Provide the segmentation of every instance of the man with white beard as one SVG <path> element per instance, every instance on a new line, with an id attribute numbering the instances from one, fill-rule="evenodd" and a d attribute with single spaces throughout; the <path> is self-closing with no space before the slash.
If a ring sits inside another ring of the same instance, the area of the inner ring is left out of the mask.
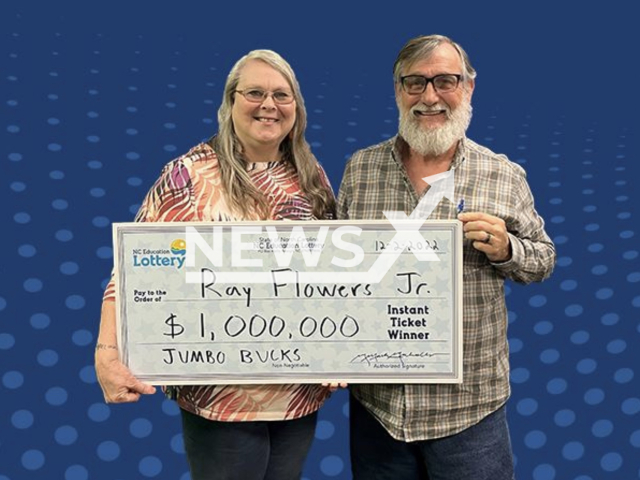
<path id="1" fill-rule="evenodd" d="M 507 334 L 507 312 L 504 294 L 504 278 L 523 283 L 543 280 L 551 274 L 556 258 L 554 245 L 544 230 L 544 222 L 535 210 L 533 198 L 522 167 L 465 137 L 471 117 L 471 102 L 476 74 L 463 48 L 446 36 L 433 35 L 413 38 L 401 49 L 394 66 L 395 95 L 400 114 L 398 135 L 382 143 L 356 152 L 346 166 L 338 198 L 338 219 L 385 219 L 383 211 L 403 211 L 409 216 L 430 186 L 422 178 L 453 170 L 456 203 L 443 199 L 435 208 L 428 219 L 459 219 L 463 224 L 464 235 L 463 296 L 463 384 L 360 384 L 351 386 L 350 415 L 352 472 L 354 480 L 490 480 L 510 480 L 515 477 L 505 407 L 510 391 Z"/>

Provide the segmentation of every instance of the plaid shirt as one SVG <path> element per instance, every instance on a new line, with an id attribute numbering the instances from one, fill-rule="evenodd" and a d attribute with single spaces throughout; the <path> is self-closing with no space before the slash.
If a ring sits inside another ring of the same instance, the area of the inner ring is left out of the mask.
<path id="1" fill-rule="evenodd" d="M 524 283 L 542 280 L 549 276 L 555 263 L 555 247 L 544 230 L 544 222 L 534 209 L 533 199 L 523 168 L 466 138 L 460 142 L 451 166 L 454 171 L 455 199 L 464 199 L 465 211 L 482 212 L 502 218 L 506 224 L 512 247 L 512 259 L 503 263 L 491 263 L 484 254 L 474 249 L 469 241 L 464 241 L 463 294 L 463 384 L 351 385 L 352 393 L 381 423 L 394 438 L 408 442 L 449 436 L 476 424 L 505 403 L 510 394 L 507 331 L 507 311 L 504 293 L 504 278 Z M 403 211 L 409 216 L 420 200 L 407 175 L 401 160 L 399 143 L 404 141 L 397 136 L 384 142 L 356 152 L 347 164 L 338 196 L 338 219 L 384 219 L 383 211 Z M 456 205 L 444 198 L 431 214 L 430 219 L 455 219 L 457 215 Z"/>

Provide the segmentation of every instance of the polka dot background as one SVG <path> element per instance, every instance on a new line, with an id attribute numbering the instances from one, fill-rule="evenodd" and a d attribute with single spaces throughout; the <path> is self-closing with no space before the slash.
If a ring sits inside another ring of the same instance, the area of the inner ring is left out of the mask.
<path id="1" fill-rule="evenodd" d="M 576 78 L 602 46 L 590 43 L 593 24 L 618 47 L 604 51 L 612 64 L 626 65 L 631 57 L 624 34 L 634 15 L 585 9 L 583 26 L 577 26 L 570 12 L 555 4 L 553 21 L 535 10 L 517 13 L 509 20 L 478 7 L 465 20 L 434 4 L 427 9 L 439 23 L 425 24 L 419 11 L 393 25 L 385 11 L 363 24 L 360 9 L 344 5 L 342 12 L 316 11 L 312 26 L 307 14 L 246 8 L 240 30 L 235 21 L 238 9 L 220 5 L 152 13 L 128 1 L 124 10 L 109 6 L 44 6 L 35 14 L 15 3 L 0 11 L 0 200 L 1 204 L 0 309 L 0 480 L 45 479 L 189 479 L 177 406 L 158 394 L 133 405 L 105 405 L 92 367 L 101 297 L 112 267 L 111 222 L 131 220 L 148 188 L 168 161 L 216 131 L 218 107 L 226 75 L 235 60 L 252 48 L 273 48 L 288 58 L 300 78 L 308 115 L 307 138 L 337 191 L 345 162 L 356 149 L 388 139 L 397 132 L 397 113 L 389 70 L 399 49 L 412 34 L 439 32 L 449 34 L 466 46 L 479 72 L 470 137 L 520 164 L 527 172 L 537 206 L 558 249 L 558 264 L 550 281 L 528 286 L 507 283 L 512 396 L 507 407 L 519 480 L 628 480 L 640 477 L 640 369 L 636 355 L 640 332 L 640 265 L 638 235 L 638 146 L 635 114 L 616 98 L 614 88 L 627 89 L 628 79 Z M 349 479 L 348 430 L 348 394 L 341 390 L 321 410 L 315 440 L 304 470 L 304 480 Z M 520 54 L 538 59 L 545 52 L 532 77 L 530 61 L 503 62 Z M 548 47 L 537 31 L 522 24 L 523 16 L 548 33 Z M 494 26 L 478 37 L 477 22 Z"/>

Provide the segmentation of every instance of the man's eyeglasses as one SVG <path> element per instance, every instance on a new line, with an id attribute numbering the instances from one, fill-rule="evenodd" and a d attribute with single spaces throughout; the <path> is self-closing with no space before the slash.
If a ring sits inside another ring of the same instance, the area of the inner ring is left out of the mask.
<path id="1" fill-rule="evenodd" d="M 434 88 L 437 93 L 449 93 L 456 90 L 462 76 L 459 74 L 441 74 L 430 78 L 420 75 L 411 75 L 400 77 L 402 87 L 407 94 L 414 95 L 422 94 L 426 89 L 429 83 L 432 83 Z"/>
<path id="2" fill-rule="evenodd" d="M 252 103 L 261 103 L 265 101 L 268 96 L 272 97 L 275 104 L 282 105 L 291 104 L 294 100 L 294 96 L 288 92 L 280 91 L 270 92 L 259 89 L 249 89 L 247 90 L 235 90 L 236 93 L 243 95 L 246 100 Z"/>

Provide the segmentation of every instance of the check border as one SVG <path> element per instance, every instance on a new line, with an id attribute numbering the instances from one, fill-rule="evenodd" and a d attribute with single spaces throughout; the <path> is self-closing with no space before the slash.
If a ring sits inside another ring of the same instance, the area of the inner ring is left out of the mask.
<path id="1" fill-rule="evenodd" d="M 250 372 L 246 370 L 228 373 L 212 370 L 206 372 L 182 371 L 178 373 L 132 371 L 140 380 L 158 385 L 284 383 L 315 383 L 331 380 L 338 380 L 350 383 L 461 383 L 463 366 L 462 317 L 462 231 L 460 222 L 456 220 L 430 221 L 403 220 L 394 222 L 396 229 L 399 224 L 411 225 L 420 224 L 420 231 L 446 232 L 451 238 L 450 260 L 452 281 L 452 314 L 451 369 L 445 372 L 416 372 L 400 368 L 392 369 L 376 369 L 365 372 L 341 369 L 319 372 L 287 371 Z M 125 365 L 130 367 L 136 357 L 139 343 L 133 348 L 129 341 L 128 304 L 125 300 L 127 293 L 126 253 L 123 248 L 128 236 L 145 235 L 152 232 L 170 235 L 183 235 L 187 227 L 206 229 L 216 226 L 228 232 L 234 227 L 262 226 L 275 226 L 279 232 L 289 233 L 296 225 L 311 229 L 327 226 L 334 229 L 343 226 L 355 226 L 364 230 L 389 233 L 394 231 L 394 226 L 386 220 L 369 221 L 342 221 L 292 222 L 272 221 L 250 222 L 201 222 L 113 223 L 115 277 L 117 282 L 116 303 L 116 320 L 120 357 Z M 402 366 L 404 361 L 401 354 L 397 359 Z"/>

